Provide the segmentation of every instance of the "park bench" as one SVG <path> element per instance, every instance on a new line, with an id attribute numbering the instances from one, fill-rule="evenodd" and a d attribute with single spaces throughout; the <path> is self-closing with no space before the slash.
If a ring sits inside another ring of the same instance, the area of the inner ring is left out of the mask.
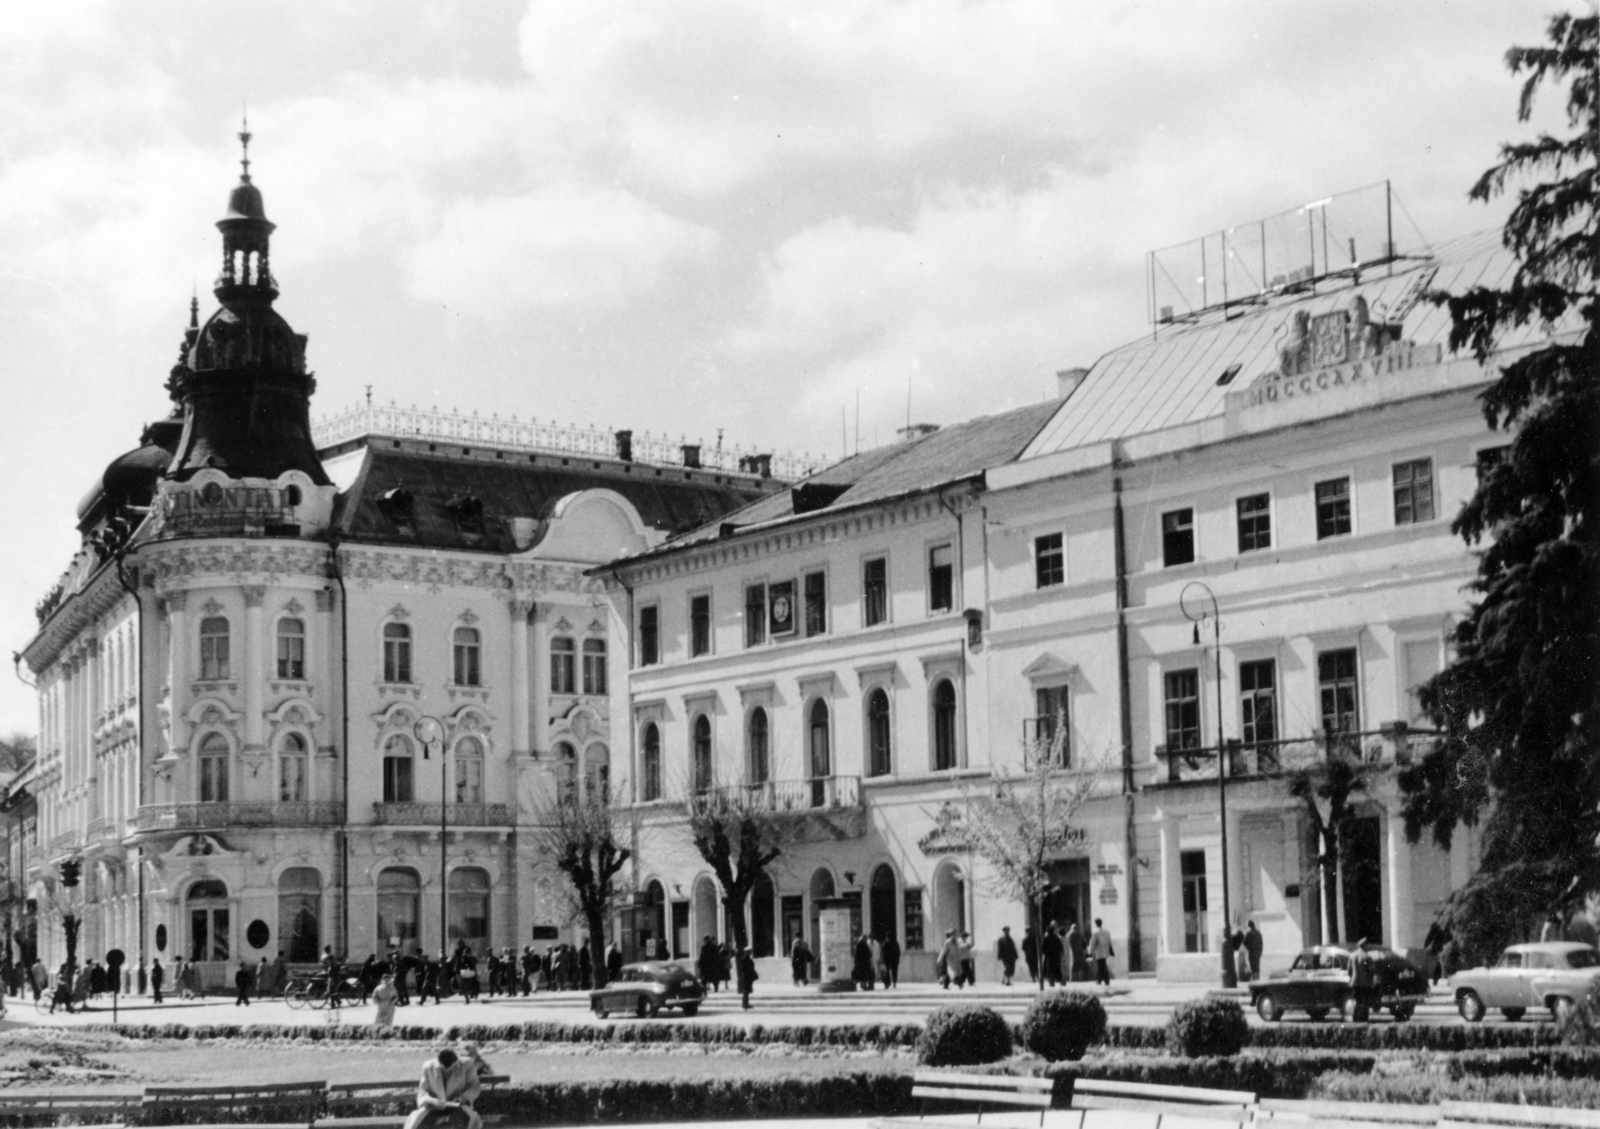
<path id="1" fill-rule="evenodd" d="M 1441 1115 L 1441 1107 L 1434 1105 L 1422 1105 L 1279 1099 L 1264 1099 L 1258 1102 L 1254 1119 L 1257 1123 L 1274 1122 L 1272 1129 L 1434 1129 Z"/>
<path id="2" fill-rule="evenodd" d="M 1600 1129 L 1600 1110 L 1570 1109 L 1494 1103 L 1448 1101 L 1441 1104 L 1437 1129 L 1585 1129 Z"/>
<path id="3" fill-rule="evenodd" d="M 173 1086 L 146 1087 L 141 1106 L 141 1123 L 148 1126 L 176 1125 L 201 1126 L 249 1124 L 259 1129 L 309 1129 L 324 1109 L 328 1084 L 320 1080 L 291 1083 L 199 1087 Z"/>
<path id="4" fill-rule="evenodd" d="M 0 1126 L 10 1129 L 48 1128 L 64 1124 L 103 1126 L 107 1129 L 121 1129 L 140 1108 L 141 1097 L 139 1093 L 110 1094 L 106 1093 L 73 1093 L 28 1094 L 6 1093 L 0 1100 Z"/>
<path id="5" fill-rule="evenodd" d="M 384 1129 L 402 1122 L 415 1109 L 418 1086 L 417 1079 L 409 1080 L 328 1084 L 322 1113 L 316 1118 L 316 1129 Z M 506 1075 L 488 1075 L 480 1078 L 480 1088 L 490 1090 L 509 1081 Z M 502 1115 L 479 1113 L 486 1125 L 502 1120 Z"/>
<path id="6" fill-rule="evenodd" d="M 1251 1092 L 1078 1078 L 1073 1081 L 1069 1108 L 1077 1117 L 1056 1120 L 1063 1129 L 1217 1129 L 1218 1122 L 1240 1124 L 1249 1120 L 1257 1097 Z"/>
<path id="7" fill-rule="evenodd" d="M 945 1106 L 955 1104 L 979 1106 L 975 1116 L 969 1113 L 967 1119 L 943 1114 L 934 1120 L 895 1118 L 879 1118 L 872 1122 L 873 1129 L 926 1129 L 932 1125 L 961 1123 L 994 1125 L 1016 1120 L 1018 1108 L 1031 1111 L 1025 1115 L 1031 1121 L 1036 1115 L 1041 1126 L 1052 1104 L 1053 1080 L 1029 1076 L 965 1074 L 940 1071 L 920 1071 L 913 1076 L 912 1098 L 919 1103 L 919 1115 L 925 1115 L 929 1103 Z M 992 1116 L 984 1122 L 985 1106 L 1011 1107 L 1011 1115 Z"/>

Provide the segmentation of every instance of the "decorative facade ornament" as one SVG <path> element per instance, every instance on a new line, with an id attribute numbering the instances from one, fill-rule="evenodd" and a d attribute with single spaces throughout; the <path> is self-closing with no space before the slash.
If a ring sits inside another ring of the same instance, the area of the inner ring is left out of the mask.
<path id="1" fill-rule="evenodd" d="M 603 622 L 597 618 L 591 621 L 587 628 L 587 632 L 592 635 L 600 636 L 604 636 L 606 632 L 606 628 Z"/>
<path id="2" fill-rule="evenodd" d="M 246 607 L 251 608 L 262 607 L 267 590 L 265 586 L 257 585 L 246 585 L 242 590 Z"/>
<path id="3" fill-rule="evenodd" d="M 461 623 L 469 626 L 474 625 L 479 621 L 479 617 L 470 609 L 466 609 L 460 616 L 458 620 Z"/>
<path id="4" fill-rule="evenodd" d="M 563 615 L 552 625 L 555 630 L 565 633 L 572 630 L 572 623 Z"/>
<path id="5" fill-rule="evenodd" d="M 387 613 L 386 618 L 390 619 L 403 621 L 409 618 L 410 614 L 408 610 L 402 605 L 397 603 Z"/>
<path id="6" fill-rule="evenodd" d="M 224 610 L 223 605 L 213 597 L 208 599 L 201 606 L 200 611 L 203 616 L 215 616 L 221 614 Z"/>
<path id="7" fill-rule="evenodd" d="M 290 615 L 297 617 L 303 613 L 304 607 L 297 599 L 292 598 L 283 606 L 283 610 Z"/>

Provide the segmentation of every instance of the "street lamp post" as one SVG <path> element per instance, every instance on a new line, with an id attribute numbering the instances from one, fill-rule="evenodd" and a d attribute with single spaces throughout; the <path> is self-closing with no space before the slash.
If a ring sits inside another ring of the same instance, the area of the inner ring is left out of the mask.
<path id="1" fill-rule="evenodd" d="M 438 719 L 431 716 L 423 716 L 415 723 L 413 733 L 423 748 L 424 759 L 428 759 L 431 752 L 437 752 L 441 775 L 440 856 L 441 861 L 440 893 L 441 963 L 448 958 L 448 877 L 447 844 L 448 788 L 447 759 L 444 749 L 444 727 Z"/>
<path id="2" fill-rule="evenodd" d="M 1232 936 L 1226 796 L 1227 763 L 1223 738 L 1223 704 L 1221 684 L 1220 621 L 1217 599 L 1209 586 L 1200 581 L 1190 581 L 1180 593 L 1180 607 L 1186 617 L 1194 623 L 1193 642 L 1198 645 L 1201 641 L 1201 625 L 1209 618 L 1213 628 L 1217 739 L 1216 743 L 1217 757 L 1220 846 L 1223 911 L 1223 932 L 1221 945 L 1222 985 L 1225 989 L 1238 987 Z M 1209 601 L 1209 607 L 1200 601 Z"/>

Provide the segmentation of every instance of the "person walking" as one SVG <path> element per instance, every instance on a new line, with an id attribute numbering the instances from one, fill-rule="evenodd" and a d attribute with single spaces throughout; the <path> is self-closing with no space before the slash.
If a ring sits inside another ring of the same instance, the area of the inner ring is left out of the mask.
<path id="1" fill-rule="evenodd" d="M 858 938 L 853 950 L 851 981 L 860 990 L 871 990 L 873 983 L 873 973 L 871 948 L 866 935 L 862 934 Z"/>
<path id="2" fill-rule="evenodd" d="M 717 954 L 712 940 L 709 935 L 704 935 L 696 962 L 696 970 L 703 984 L 712 990 L 716 990 L 717 984 Z"/>
<path id="3" fill-rule="evenodd" d="M 1095 963 L 1095 982 L 1109 987 L 1111 983 L 1109 961 L 1115 955 L 1110 932 L 1104 928 L 1102 919 L 1094 919 L 1095 929 L 1088 944 L 1088 955 Z"/>
<path id="4" fill-rule="evenodd" d="M 538 972 L 538 956 L 533 951 L 531 946 L 524 946 L 520 959 L 520 970 L 521 974 L 520 985 L 521 995 L 525 998 L 530 996 L 535 987 L 535 983 Z"/>
<path id="5" fill-rule="evenodd" d="M 879 980 L 884 981 L 884 988 L 888 987 L 886 976 L 884 971 L 882 945 L 877 935 L 869 935 L 869 945 L 871 952 L 871 967 L 874 987 Z"/>
<path id="6" fill-rule="evenodd" d="M 249 998 L 252 978 L 250 967 L 247 961 L 241 960 L 234 978 L 236 989 L 235 1006 L 248 1006 L 250 1002 Z"/>
<path id="7" fill-rule="evenodd" d="M 150 974 L 150 982 L 152 989 L 153 1003 L 158 1005 L 163 1002 L 162 988 L 165 980 L 165 971 L 158 956 L 153 962 Z"/>
<path id="8" fill-rule="evenodd" d="M 281 995 L 287 986 L 288 980 L 288 966 L 283 951 L 278 950 L 273 963 L 273 987 L 275 995 Z"/>
<path id="9" fill-rule="evenodd" d="M 608 982 L 615 982 L 621 978 L 624 961 L 620 947 L 614 938 L 608 945 L 606 959 L 606 967 Z"/>
<path id="10" fill-rule="evenodd" d="M 258 997 L 270 997 L 273 993 L 272 968 L 264 954 L 259 960 L 255 972 L 255 990 Z"/>
<path id="11" fill-rule="evenodd" d="M 794 987 L 805 987 L 808 983 L 809 965 L 812 959 L 811 953 L 803 935 L 797 935 L 791 947 L 790 960 Z"/>
<path id="12" fill-rule="evenodd" d="M 1052 920 L 1046 928 L 1041 944 L 1041 953 L 1043 964 L 1043 975 L 1046 983 L 1050 986 L 1057 986 L 1063 983 L 1063 960 L 1065 953 L 1065 947 L 1062 938 L 1057 930 L 1057 923 Z"/>
<path id="13" fill-rule="evenodd" d="M 737 974 L 737 987 L 741 997 L 743 1010 L 751 1010 L 750 996 L 753 990 L 755 981 L 758 977 L 755 967 L 752 951 L 748 946 L 740 950 L 736 960 Z"/>
<path id="14" fill-rule="evenodd" d="M 901 960 L 901 948 L 896 936 L 892 933 L 885 938 L 882 949 L 884 970 L 884 982 L 886 988 L 893 988 L 898 986 L 898 972 Z"/>
<path id="15" fill-rule="evenodd" d="M 962 932 L 958 947 L 960 956 L 962 985 L 976 985 L 974 951 L 974 945 L 970 933 Z"/>
<path id="16" fill-rule="evenodd" d="M 1254 921 L 1249 920 L 1244 936 L 1244 947 L 1249 960 L 1251 980 L 1260 978 L 1262 974 L 1261 962 L 1264 949 L 1264 940 Z"/>
<path id="17" fill-rule="evenodd" d="M 945 938 L 937 957 L 936 973 L 942 988 L 948 991 L 952 978 L 958 978 L 960 974 L 959 961 L 959 946 L 955 936 L 955 930 L 946 930 Z"/>
<path id="18" fill-rule="evenodd" d="M 395 1011 L 399 998 L 399 993 L 395 985 L 393 973 L 383 972 L 379 983 L 372 993 L 372 998 L 376 1005 L 376 1012 L 372 1026 L 379 1030 L 393 1027 L 395 1019 Z"/>
<path id="19" fill-rule="evenodd" d="M 592 975 L 593 969 L 589 937 L 584 937 L 580 945 L 578 958 L 579 986 L 581 990 L 589 990 L 592 986 Z"/>
<path id="20" fill-rule="evenodd" d="M 1003 986 L 1011 986 L 1018 957 L 1017 947 L 1010 934 L 1009 926 L 1002 927 L 1002 933 L 996 944 L 996 955 L 1001 967 Z"/>
<path id="21" fill-rule="evenodd" d="M 1089 979 L 1088 955 L 1086 939 L 1076 921 L 1069 926 L 1065 943 L 1071 961 L 1069 977 L 1069 981 L 1083 981 Z"/>
<path id="22" fill-rule="evenodd" d="M 36 958 L 30 970 L 33 998 L 36 1004 L 47 987 L 49 980 L 49 972 L 42 959 Z"/>
<path id="23" fill-rule="evenodd" d="M 1027 925 L 1025 929 L 1025 933 L 1021 946 L 1023 957 L 1027 966 L 1030 981 L 1037 984 L 1039 980 L 1039 965 L 1040 953 L 1039 940 L 1032 925 Z"/>

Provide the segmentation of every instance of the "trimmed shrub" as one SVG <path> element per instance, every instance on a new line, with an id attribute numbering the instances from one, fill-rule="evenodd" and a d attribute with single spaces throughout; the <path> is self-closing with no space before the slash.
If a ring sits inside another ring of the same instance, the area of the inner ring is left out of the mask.
<path id="1" fill-rule="evenodd" d="M 1040 996 L 1030 1007 L 1023 1021 L 1021 1030 L 1022 1044 L 1026 1049 L 1052 1062 L 1081 1059 L 1089 1047 L 1105 1040 L 1107 1025 L 1105 1009 L 1097 997 L 1078 991 L 1059 991 Z"/>
<path id="2" fill-rule="evenodd" d="M 1012 1028 L 995 1010 L 985 1007 L 968 1005 L 942 1008 L 931 1014 L 917 1044 L 918 1062 L 933 1066 L 985 1064 L 1000 1061 L 1010 1056 L 1014 1045 Z"/>
<path id="3" fill-rule="evenodd" d="M 1336 1072 L 1355 1077 L 1373 1072 L 1376 1055 L 1350 1052 L 1252 1051 L 1232 1057 L 1183 1058 L 1115 1051 L 1092 1055 L 1078 1061 L 1053 1065 L 1045 1069 L 1044 1075 L 1056 1079 L 1057 1104 L 1068 1099 L 1071 1079 L 1080 1078 L 1250 1091 L 1266 1098 L 1301 1098 L 1307 1096 L 1325 1075 Z"/>
<path id="4" fill-rule="evenodd" d="M 912 1109 L 910 1076 L 859 1072 L 832 1076 L 784 1076 L 752 1079 L 624 1080 L 577 1083 L 551 1083 L 499 1088 L 483 1092 L 476 1106 L 481 1113 L 503 1116 L 514 1125 L 571 1125 L 610 1122 L 692 1122 L 726 1120 L 764 1120 L 791 1117 L 798 1108 L 818 1118 L 861 1118 L 908 1113 Z"/>
<path id="5" fill-rule="evenodd" d="M 1175 1010 L 1166 1027 L 1168 1050 L 1175 1055 L 1190 1058 L 1237 1055 L 1249 1042 L 1250 1032 L 1239 1002 L 1231 998 L 1209 997 L 1180 1004 Z"/>

